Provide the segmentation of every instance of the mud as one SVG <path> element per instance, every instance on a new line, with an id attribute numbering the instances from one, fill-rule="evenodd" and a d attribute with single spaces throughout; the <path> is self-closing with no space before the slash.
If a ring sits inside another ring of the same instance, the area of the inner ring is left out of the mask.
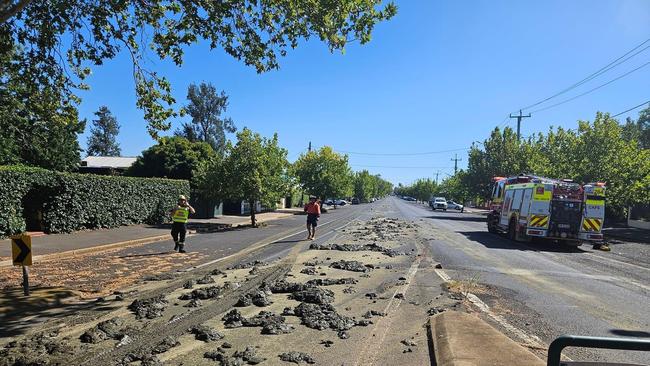
<path id="1" fill-rule="evenodd" d="M 306 282 L 307 285 L 320 286 L 342 285 L 347 284 L 357 284 L 358 282 L 359 281 L 353 278 L 343 278 L 337 279 L 325 278 L 323 279 L 316 279 L 310 280 Z"/>
<path id="2" fill-rule="evenodd" d="M 243 317 L 237 309 L 233 309 L 222 318 L 225 328 L 252 327 L 262 327 L 261 334 L 273 335 L 290 333 L 296 330 L 294 326 L 285 322 L 286 318 L 271 312 L 265 311 L 261 311 L 258 315 L 248 318 Z"/>
<path id="3" fill-rule="evenodd" d="M 180 342 L 175 338 L 171 336 L 168 336 L 160 343 L 152 349 L 152 354 L 160 354 L 166 352 L 170 349 L 172 348 L 180 345 Z"/>
<path id="4" fill-rule="evenodd" d="M 257 266 L 263 266 L 268 264 L 264 262 L 259 260 L 255 260 L 255 261 L 243 263 L 238 264 L 227 268 L 227 270 L 245 269 L 250 268 Z"/>
<path id="5" fill-rule="evenodd" d="M 186 289 L 192 289 L 196 283 L 194 280 L 188 280 L 183 284 L 183 288 Z"/>
<path id="6" fill-rule="evenodd" d="M 297 364 L 304 363 L 302 362 L 309 364 L 315 364 L 316 361 L 310 356 L 307 354 L 302 352 L 298 352 L 292 351 L 293 352 L 283 353 L 279 355 L 280 360 Z"/>
<path id="7" fill-rule="evenodd" d="M 288 282 L 285 280 L 280 280 L 271 285 L 270 286 L 270 290 L 274 293 L 291 293 L 305 289 L 306 285 L 300 283 L 296 283 Z"/>
<path id="8" fill-rule="evenodd" d="M 179 297 L 180 300 L 191 300 L 193 299 L 198 300 L 205 300 L 217 298 L 221 296 L 224 290 L 223 287 L 215 286 L 208 287 L 199 289 L 195 289 L 188 293 L 184 294 Z"/>
<path id="9" fill-rule="evenodd" d="M 219 348 L 214 351 L 205 352 L 204 357 L 219 362 L 223 366 L 239 366 L 248 364 L 249 365 L 256 365 L 265 361 L 266 359 L 257 355 L 257 351 L 255 347 L 251 346 L 247 346 L 243 351 L 236 351 L 230 356 L 226 355 L 224 348 Z"/>
<path id="10" fill-rule="evenodd" d="M 163 294 L 155 297 L 142 300 L 137 299 L 130 304 L 127 309 L 131 310 L 136 316 L 136 319 L 153 319 L 162 316 L 164 311 L 168 304 L 168 303 Z"/>
<path id="11" fill-rule="evenodd" d="M 265 307 L 271 305 L 273 302 L 265 291 L 260 289 L 255 291 L 251 293 L 246 294 L 240 297 L 238 301 L 235 305 L 237 307 L 245 307 L 253 305 L 260 307 Z"/>
<path id="12" fill-rule="evenodd" d="M 96 326 L 83 333 L 79 338 L 82 343 L 88 343 L 95 344 L 108 339 L 120 340 L 127 335 L 128 330 L 124 328 L 124 320 L 116 317 L 116 318 L 101 322 Z"/>
<path id="13" fill-rule="evenodd" d="M 0 366 L 31 365 L 37 366 L 50 364 L 49 357 L 59 357 L 64 358 L 73 354 L 74 350 L 69 343 L 69 339 L 65 338 L 60 340 L 56 338 L 58 333 L 38 334 L 33 337 L 19 341 L 14 341 L 9 343 L 2 349 L 0 349 Z"/>
<path id="14" fill-rule="evenodd" d="M 317 273 L 317 271 L 315 267 L 305 267 L 299 272 L 302 274 L 312 275 L 316 275 Z"/>
<path id="15" fill-rule="evenodd" d="M 325 289 L 320 288 L 315 286 L 309 286 L 301 290 L 293 292 L 290 296 L 290 298 L 298 301 L 307 303 L 316 304 L 331 304 L 334 300 L 334 294 L 331 290 Z"/>
<path id="16" fill-rule="evenodd" d="M 336 262 L 334 262 L 329 266 L 332 268 L 338 269 L 355 272 L 366 272 L 370 271 L 370 268 L 366 266 L 362 263 L 358 261 L 352 261 L 340 260 Z"/>
<path id="17" fill-rule="evenodd" d="M 374 310 L 368 310 L 363 316 L 363 318 L 369 319 L 375 316 L 379 316 L 383 317 L 387 315 L 386 313 Z"/>
<path id="18" fill-rule="evenodd" d="M 196 281 L 197 284 L 201 284 L 203 285 L 208 284 L 212 284 L 216 282 L 213 277 L 209 274 L 206 274 L 205 276 L 197 280 Z"/>
<path id="19" fill-rule="evenodd" d="M 313 243 L 310 245 L 310 249 L 315 250 L 326 250 L 349 251 L 367 251 L 380 252 L 390 257 L 394 257 L 400 255 L 404 255 L 404 253 L 389 248 L 383 247 L 375 243 L 369 244 L 360 245 L 356 244 L 339 244 L 333 243 L 323 244 Z"/>
<path id="20" fill-rule="evenodd" d="M 305 303 L 303 302 L 294 308 L 294 314 L 301 319 L 301 323 L 309 328 L 320 330 L 331 329 L 337 331 L 345 331 L 350 329 L 356 325 L 356 322 L 351 318 L 338 314 L 333 306 L 329 304 L 317 304 Z"/>
<path id="21" fill-rule="evenodd" d="M 203 305 L 201 300 L 197 299 L 191 299 L 187 304 L 183 305 L 184 307 L 191 308 L 195 308 L 200 307 Z"/>
<path id="22" fill-rule="evenodd" d="M 224 335 L 220 333 L 215 329 L 204 325 L 200 325 L 192 328 L 190 332 L 195 335 L 195 339 L 206 342 L 210 342 L 219 340 L 224 338 Z"/>

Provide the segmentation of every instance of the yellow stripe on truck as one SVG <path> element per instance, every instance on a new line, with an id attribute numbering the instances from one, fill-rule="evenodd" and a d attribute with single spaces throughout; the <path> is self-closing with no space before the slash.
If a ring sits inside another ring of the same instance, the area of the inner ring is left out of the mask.
<path id="1" fill-rule="evenodd" d="M 545 227 L 548 223 L 548 216 L 544 215 L 532 215 L 531 217 L 529 226 L 534 227 Z"/>
<path id="2" fill-rule="evenodd" d="M 583 224 L 582 226 L 584 231 L 593 231 L 598 232 L 600 231 L 602 226 L 602 222 L 600 219 L 592 218 L 586 218 L 583 220 Z"/>

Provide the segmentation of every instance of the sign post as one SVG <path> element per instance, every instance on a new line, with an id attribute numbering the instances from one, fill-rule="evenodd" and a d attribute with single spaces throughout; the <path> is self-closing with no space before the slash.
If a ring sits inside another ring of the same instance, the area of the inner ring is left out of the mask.
<path id="1" fill-rule="evenodd" d="M 12 247 L 12 257 L 14 266 L 22 266 L 24 295 L 26 296 L 30 296 L 29 283 L 29 272 L 27 267 L 32 265 L 31 236 L 25 234 L 23 234 L 11 237 Z"/>

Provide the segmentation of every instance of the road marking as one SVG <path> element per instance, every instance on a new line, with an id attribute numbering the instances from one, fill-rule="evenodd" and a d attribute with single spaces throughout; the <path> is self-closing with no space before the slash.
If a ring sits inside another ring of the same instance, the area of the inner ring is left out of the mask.
<path id="1" fill-rule="evenodd" d="M 404 285 L 397 287 L 384 311 L 388 316 L 379 320 L 375 326 L 375 330 L 379 329 L 379 336 L 377 341 L 373 342 L 362 349 L 360 355 L 355 361 L 355 365 L 374 365 L 379 354 L 379 348 L 382 346 L 389 329 L 390 329 L 393 318 L 391 312 L 399 307 L 403 300 L 395 297 L 398 293 L 405 294 L 409 287 L 420 265 L 421 257 L 417 257 L 409 269 Z"/>
<path id="2" fill-rule="evenodd" d="M 604 260 L 614 262 L 620 264 L 631 266 L 638 268 L 643 270 L 650 271 L 650 267 L 645 267 L 641 266 L 631 263 L 614 259 L 612 258 L 600 256 L 594 253 L 589 253 L 591 257 L 599 258 Z"/>

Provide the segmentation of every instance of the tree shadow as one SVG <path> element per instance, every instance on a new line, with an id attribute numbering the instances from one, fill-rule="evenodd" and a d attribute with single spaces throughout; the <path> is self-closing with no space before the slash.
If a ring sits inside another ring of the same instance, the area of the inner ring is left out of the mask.
<path id="1" fill-rule="evenodd" d="M 67 317 L 84 310 L 107 311 L 117 309 L 121 304 L 90 302 L 67 303 L 66 300 L 71 300 L 77 296 L 73 291 L 57 287 L 36 287 L 31 289 L 31 296 L 24 296 L 22 288 L 7 288 L 2 290 L 0 302 L 0 338 L 14 336 L 26 333 L 30 328 L 43 321 Z"/>
<path id="2" fill-rule="evenodd" d="M 546 252 L 573 253 L 586 253 L 586 251 L 579 248 L 560 244 L 552 241 L 540 240 L 534 240 L 530 243 L 516 242 L 499 235 L 481 231 L 466 231 L 462 232 L 458 232 L 466 237 L 470 240 L 474 241 L 488 248 L 499 249 L 505 249 L 525 251 Z"/>

